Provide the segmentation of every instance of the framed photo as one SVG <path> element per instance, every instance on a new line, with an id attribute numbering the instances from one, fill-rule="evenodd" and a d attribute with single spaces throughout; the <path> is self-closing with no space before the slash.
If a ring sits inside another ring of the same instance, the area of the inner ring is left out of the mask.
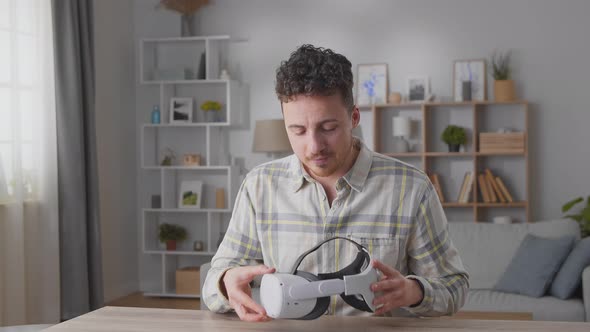
<path id="1" fill-rule="evenodd" d="M 408 102 L 425 102 L 428 97 L 430 93 L 429 84 L 429 78 L 425 76 L 415 76 L 407 78 L 408 98 Z"/>
<path id="2" fill-rule="evenodd" d="M 376 104 L 387 104 L 388 80 L 388 75 L 387 64 L 359 64 L 357 68 L 357 100 L 356 102 L 357 106 L 364 106 Z"/>
<path id="3" fill-rule="evenodd" d="M 471 100 L 478 101 L 484 101 L 487 99 L 486 68 L 486 59 L 473 59 L 471 60 L 458 60 L 454 61 L 453 72 L 453 93 L 454 101 L 463 101 L 463 82 L 470 81 L 471 91 Z"/>
<path id="4" fill-rule="evenodd" d="M 186 180 L 181 182 L 178 203 L 179 208 L 188 208 L 201 209 L 201 201 L 203 182 L 199 181 Z"/>
<path id="5" fill-rule="evenodd" d="M 193 103 L 193 98 L 185 98 L 173 97 L 170 101 L 170 123 L 192 123 Z"/>

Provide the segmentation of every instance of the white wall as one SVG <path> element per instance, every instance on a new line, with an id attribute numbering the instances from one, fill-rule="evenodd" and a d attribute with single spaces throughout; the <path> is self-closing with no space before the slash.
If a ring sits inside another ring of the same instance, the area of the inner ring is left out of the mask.
<path id="1" fill-rule="evenodd" d="M 267 155 L 250 153 L 255 120 L 280 117 L 280 107 L 274 93 L 275 68 L 299 45 L 309 43 L 330 48 L 347 56 L 355 68 L 358 63 L 388 63 L 390 90 L 405 91 L 405 79 L 411 75 L 429 75 L 434 94 L 445 96 L 452 95 L 452 60 L 488 57 L 496 49 L 512 49 L 515 78 L 519 97 L 531 101 L 531 117 L 532 219 L 558 218 L 561 204 L 573 196 L 589 194 L 590 180 L 585 171 L 590 160 L 590 131 L 586 128 L 590 121 L 587 99 L 587 82 L 590 77 L 590 45 L 585 41 L 590 30 L 590 1 L 580 0 L 559 1 L 553 0 L 420 0 L 406 1 L 364 0 L 211 0 L 212 4 L 201 10 L 201 34 L 227 34 L 247 41 L 231 44 L 230 74 L 249 85 L 248 125 L 231 133 L 231 152 L 234 157 L 245 157 L 247 169 L 267 159 Z M 135 0 L 130 8 L 130 1 L 96 0 L 97 56 L 97 98 L 99 105 L 99 141 L 106 299 L 120 293 L 137 283 L 138 222 L 135 178 L 139 168 L 137 161 L 138 150 L 137 125 L 149 121 L 151 106 L 158 101 L 158 87 L 138 85 L 137 50 L 139 39 L 147 37 L 178 36 L 180 31 L 179 17 L 174 12 L 153 9 L 158 0 Z M 371 116 L 364 111 L 361 116 L 365 140 L 372 146 Z"/>
<path id="2" fill-rule="evenodd" d="M 406 90 L 405 80 L 409 75 L 422 74 L 430 76 L 432 91 L 438 95 L 452 96 L 452 60 L 488 57 L 496 49 L 513 49 L 514 74 L 519 97 L 531 101 L 531 124 L 532 220 L 560 217 L 560 205 L 573 196 L 590 194 L 590 178 L 586 171 L 590 158 L 590 114 L 588 99 L 590 44 L 586 42 L 590 25 L 587 15 L 590 11 L 590 1 L 580 0 L 561 1 L 547 0 L 418 0 L 408 1 L 302 0 L 298 1 L 228 0 L 212 0 L 213 4 L 203 11 L 202 32 L 206 34 L 224 34 L 246 38 L 247 42 L 235 44 L 232 56 L 235 60 L 234 73 L 250 85 L 250 112 L 251 128 L 234 132 L 231 137 L 232 154 L 246 156 L 248 167 L 267 159 L 264 155 L 243 155 L 251 149 L 253 123 L 258 119 L 280 117 L 280 109 L 274 93 L 274 75 L 276 67 L 299 45 L 308 43 L 331 48 L 347 56 L 354 66 L 360 63 L 389 63 L 390 90 Z M 361 116 L 366 142 L 371 143 L 370 114 L 363 112 Z"/>
<path id="3" fill-rule="evenodd" d="M 110 301 L 138 290 L 138 236 L 136 200 L 136 156 L 135 135 L 136 131 L 135 120 L 135 92 L 134 79 L 135 58 L 133 38 L 133 25 L 134 9 L 132 0 L 94 0 L 95 29 L 96 103 L 100 198 L 100 207 L 102 242 L 104 292 L 105 301 Z"/>

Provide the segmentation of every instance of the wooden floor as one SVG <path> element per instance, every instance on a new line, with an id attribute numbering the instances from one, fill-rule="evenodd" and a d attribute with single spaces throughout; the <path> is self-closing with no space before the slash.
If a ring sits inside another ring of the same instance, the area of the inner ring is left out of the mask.
<path id="1" fill-rule="evenodd" d="M 200 299 L 169 298 L 146 297 L 140 292 L 137 292 L 110 302 L 105 305 L 110 306 L 133 307 L 156 308 L 179 309 L 200 309 Z M 497 320 L 532 320 L 532 313 L 514 312 L 485 312 L 461 311 L 451 317 L 440 317 L 443 319 L 474 319 Z"/>
<path id="2" fill-rule="evenodd" d="M 140 291 L 112 301 L 106 304 L 108 306 L 134 307 L 155 308 L 182 309 L 200 309 L 200 299 L 171 298 L 145 297 Z"/>

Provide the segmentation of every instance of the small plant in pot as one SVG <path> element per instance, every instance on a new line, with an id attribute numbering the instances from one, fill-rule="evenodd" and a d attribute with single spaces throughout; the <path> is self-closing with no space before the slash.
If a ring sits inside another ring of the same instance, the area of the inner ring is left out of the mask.
<path id="1" fill-rule="evenodd" d="M 449 125 L 444 130 L 441 135 L 441 139 L 447 144 L 449 148 L 449 152 L 459 152 L 460 146 L 466 144 L 467 140 L 467 136 L 464 128 L 454 125 Z"/>
<path id="2" fill-rule="evenodd" d="M 582 208 L 577 214 L 569 214 L 564 216 L 565 218 L 569 218 L 574 220 L 579 223 L 580 227 L 581 233 L 582 238 L 590 236 L 590 196 L 586 199 L 586 204 Z M 576 205 L 584 201 L 583 197 L 579 197 L 566 203 L 562 207 L 562 213 L 566 213 L 572 209 Z"/>
<path id="3" fill-rule="evenodd" d="M 503 52 L 505 53 L 494 52 L 491 58 L 491 73 L 494 80 L 494 101 L 510 101 L 515 100 L 515 91 L 514 82 L 511 78 L 510 55 L 510 51 Z"/>
<path id="4" fill-rule="evenodd" d="M 184 241 L 187 237 L 187 231 L 183 227 L 172 224 L 164 223 L 159 226 L 159 239 L 161 243 L 166 243 L 166 251 L 172 251 L 176 250 L 176 245 L 177 241 Z"/>

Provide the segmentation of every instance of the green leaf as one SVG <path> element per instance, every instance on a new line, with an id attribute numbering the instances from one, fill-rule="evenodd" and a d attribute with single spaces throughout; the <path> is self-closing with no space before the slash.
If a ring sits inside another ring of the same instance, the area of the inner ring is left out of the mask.
<path id="1" fill-rule="evenodd" d="M 572 200 L 566 203 L 562 206 L 562 213 L 564 213 L 568 211 L 575 205 L 583 201 L 583 199 L 582 197 L 578 197 L 578 198 Z"/>
<path id="2" fill-rule="evenodd" d="M 589 223 L 590 223 L 590 207 L 586 207 L 581 211 L 581 215 L 586 222 Z"/>
<path id="3" fill-rule="evenodd" d="M 569 218 L 574 220 L 578 222 L 580 222 L 582 220 L 583 216 L 581 215 L 567 215 L 563 217 L 568 218 Z"/>

